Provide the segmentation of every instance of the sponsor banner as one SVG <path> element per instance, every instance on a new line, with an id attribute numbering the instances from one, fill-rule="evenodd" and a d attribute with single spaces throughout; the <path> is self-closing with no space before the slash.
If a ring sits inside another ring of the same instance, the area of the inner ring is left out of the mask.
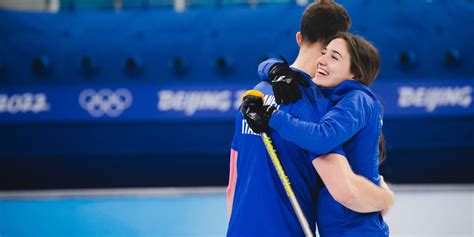
<path id="1" fill-rule="evenodd" d="M 241 96 L 247 88 L 242 85 L 214 86 L 207 85 L 191 86 L 175 85 L 171 86 L 141 85 L 126 84 L 122 85 L 113 84 L 106 86 L 64 86 L 0 88 L 0 122 L 14 123 L 18 122 L 55 121 L 59 122 L 86 121 L 153 121 L 206 120 L 233 120 L 240 104 Z M 394 80 L 382 80 L 371 87 L 379 97 L 384 107 L 385 118 L 395 117 L 474 116 L 473 95 L 474 80 L 420 80 L 401 83 Z"/>
<path id="2" fill-rule="evenodd" d="M 82 86 L 40 87 L 4 88 L 0 89 L 0 122 L 66 121 L 141 121 L 180 120 L 225 120 L 234 118 L 240 104 L 241 96 L 246 90 L 241 86 L 210 87 L 182 86 L 161 87 L 154 85 L 111 85 L 109 86 Z"/>
<path id="3" fill-rule="evenodd" d="M 391 81 L 387 80 L 376 83 L 371 87 L 380 99 L 384 107 L 384 112 L 386 117 L 417 117 L 448 116 L 452 117 L 461 116 L 474 116 L 473 94 L 474 82 L 474 78 L 472 79 L 459 79 L 455 80 L 451 79 L 425 80 L 412 80 L 404 82 Z"/>
<path id="4" fill-rule="evenodd" d="M 162 118 L 167 118 L 174 119 L 178 117 L 189 118 L 201 118 L 205 119 L 234 117 L 240 104 L 241 96 L 246 90 L 242 88 L 208 88 L 194 89 L 161 89 L 157 91 L 157 101 L 156 110 L 160 113 Z"/>

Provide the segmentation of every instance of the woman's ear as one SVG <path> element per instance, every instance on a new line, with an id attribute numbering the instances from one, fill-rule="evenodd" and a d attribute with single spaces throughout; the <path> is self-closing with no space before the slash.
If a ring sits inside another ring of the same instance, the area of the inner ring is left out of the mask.
<path id="1" fill-rule="evenodd" d="M 356 79 L 353 73 L 350 73 L 349 75 L 349 79 L 352 80 L 359 81 L 359 79 Z"/>

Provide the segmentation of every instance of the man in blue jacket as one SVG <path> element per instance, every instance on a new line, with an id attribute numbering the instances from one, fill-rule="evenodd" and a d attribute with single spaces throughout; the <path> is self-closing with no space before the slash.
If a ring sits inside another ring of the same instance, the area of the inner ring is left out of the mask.
<path id="1" fill-rule="evenodd" d="M 248 114 L 255 113 L 260 116 L 245 116 L 253 130 L 271 127 L 284 139 L 294 143 L 302 148 L 315 153 L 313 163 L 326 185 L 321 191 L 318 197 L 317 216 L 319 233 L 323 236 L 388 236 L 389 230 L 380 213 L 354 204 L 350 199 L 357 194 L 353 191 L 350 179 L 338 179 L 346 175 L 341 175 L 333 168 L 339 165 L 343 174 L 355 172 L 375 184 L 384 184 L 378 170 L 379 161 L 384 159 L 383 144 L 381 137 L 382 106 L 375 95 L 368 87 L 375 79 L 380 67 L 380 57 L 375 47 L 361 37 L 339 32 L 335 39 L 329 43 L 318 60 L 318 72 L 313 80 L 319 86 L 323 86 L 332 91 L 326 95 L 332 103 L 331 109 L 319 120 L 307 120 L 297 114 L 281 110 L 274 112 L 257 103 L 252 104 L 244 97 L 243 107 L 250 107 L 244 111 Z M 274 93 L 280 93 L 282 98 L 282 102 L 288 101 L 287 94 L 280 92 L 288 91 L 291 95 L 293 91 L 287 84 L 279 85 L 278 79 L 273 77 L 271 81 L 274 89 Z M 330 158 L 317 155 L 326 153 L 343 144 L 347 159 L 339 157 Z M 283 61 L 269 60 L 261 64 L 271 70 Z M 344 198 L 341 198 L 340 190 L 347 190 Z M 261 116 L 266 119 L 257 119 Z M 314 83 L 313 87 L 318 88 Z"/>
<path id="2" fill-rule="evenodd" d="M 258 133 L 250 128 L 240 112 L 236 117 L 234 138 L 232 142 L 228 196 L 228 206 L 230 218 L 227 236 L 303 236 L 303 232 L 282 185 Z M 304 12 L 301 23 L 301 31 L 296 34 L 297 43 L 300 47 L 299 53 L 291 68 L 286 64 L 282 63 L 268 74 L 259 74 L 261 78 L 270 76 L 274 79 L 280 75 L 287 75 L 289 71 L 294 77 L 287 77 L 284 81 L 296 86 L 295 95 L 305 98 L 293 104 L 281 105 L 279 109 L 286 112 L 297 113 L 303 118 L 312 121 L 320 118 L 326 109 L 328 103 L 322 99 L 314 100 L 320 92 L 309 88 L 300 89 L 299 84 L 309 85 L 315 73 L 315 61 L 319 56 L 323 46 L 339 31 L 347 31 L 350 25 L 350 19 L 344 8 L 331 1 L 319 1 L 309 5 Z M 316 198 L 321 184 L 313 167 L 311 161 L 314 155 L 298 147 L 294 144 L 283 140 L 277 133 L 269 130 L 272 139 L 283 167 L 292 184 L 293 189 L 313 232 L 315 232 Z M 390 192 L 383 189 L 351 173 L 353 180 L 360 181 L 357 185 L 360 194 L 351 202 L 363 206 L 369 210 L 374 210 L 378 211 L 387 208 L 390 204 Z M 265 105 L 275 104 L 271 86 L 268 82 L 261 82 L 254 88 L 265 93 Z M 335 148 L 329 156 L 341 156 L 345 153 L 339 148 Z M 380 200 L 374 203 L 372 199 Z M 267 71 L 260 68 L 261 72 Z M 281 98 L 275 98 L 280 102 Z M 309 109 L 308 105 L 315 109 Z"/>

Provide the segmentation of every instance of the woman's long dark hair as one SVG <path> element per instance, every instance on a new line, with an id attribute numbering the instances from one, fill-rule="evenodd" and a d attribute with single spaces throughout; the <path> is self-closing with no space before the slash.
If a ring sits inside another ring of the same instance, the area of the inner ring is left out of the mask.
<path id="1" fill-rule="evenodd" d="M 377 49 L 370 43 L 362 37 L 353 35 L 348 33 L 340 32 L 333 39 L 339 38 L 343 39 L 346 43 L 348 51 L 350 55 L 351 66 L 350 67 L 351 72 L 354 76 L 354 79 L 358 81 L 367 86 L 370 86 L 377 76 L 380 70 L 380 56 Z M 386 159 L 386 149 L 384 136 L 382 130 L 380 130 L 379 139 L 379 165 Z"/>

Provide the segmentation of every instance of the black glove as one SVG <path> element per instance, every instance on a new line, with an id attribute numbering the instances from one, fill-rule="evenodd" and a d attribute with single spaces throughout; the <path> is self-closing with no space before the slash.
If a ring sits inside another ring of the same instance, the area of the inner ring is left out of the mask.
<path id="1" fill-rule="evenodd" d="M 277 104 L 283 103 L 284 104 L 293 103 L 301 98 L 301 91 L 299 87 L 299 83 L 305 87 L 311 86 L 303 74 L 290 68 L 288 63 L 283 59 L 284 63 L 278 63 L 271 67 L 269 73 L 269 78 L 272 86 L 275 99 Z"/>
<path id="2" fill-rule="evenodd" d="M 248 95 L 243 97 L 243 101 L 241 105 L 240 110 L 247 122 L 250 127 L 255 133 L 259 134 L 263 132 L 269 134 L 270 129 L 269 128 L 269 121 L 272 114 L 277 108 L 273 106 L 263 106 L 263 98 L 256 96 L 252 95 Z"/>

